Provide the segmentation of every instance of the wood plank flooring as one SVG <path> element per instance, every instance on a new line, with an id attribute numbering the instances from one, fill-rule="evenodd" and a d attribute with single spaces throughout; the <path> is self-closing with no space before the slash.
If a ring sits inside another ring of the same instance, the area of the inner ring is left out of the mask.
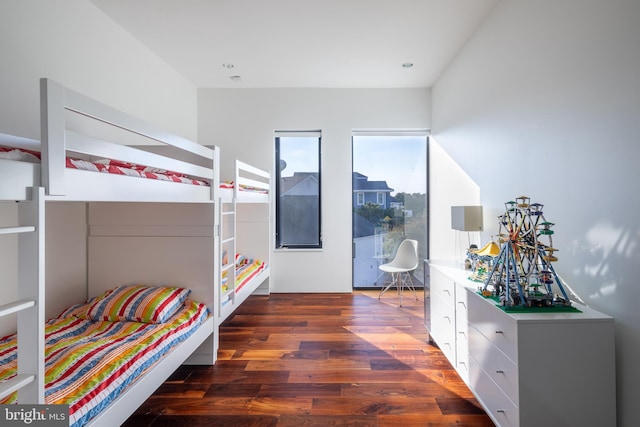
<path id="1" fill-rule="evenodd" d="M 269 296 L 252 296 L 221 326 L 219 359 L 215 366 L 182 366 L 125 423 L 125 427 L 204 426 L 271 426 L 275 427 L 326 426 L 402 427 L 423 426 L 494 426 L 440 350 L 428 343 L 423 321 L 423 302 L 406 293 L 399 308 L 396 293 L 388 292 L 378 301 L 378 291 L 356 291 L 351 294 L 273 294 Z"/>

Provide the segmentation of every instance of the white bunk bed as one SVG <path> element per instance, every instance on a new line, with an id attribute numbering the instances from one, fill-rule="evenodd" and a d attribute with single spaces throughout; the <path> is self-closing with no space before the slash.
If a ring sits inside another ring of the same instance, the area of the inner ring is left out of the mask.
<path id="1" fill-rule="evenodd" d="M 234 180 L 222 184 L 220 216 L 221 231 L 220 235 L 222 256 L 219 261 L 220 283 L 221 288 L 218 306 L 218 322 L 222 323 L 252 293 L 269 294 L 270 255 L 270 195 L 271 177 L 270 173 L 236 159 Z"/>
<path id="2" fill-rule="evenodd" d="M 45 404 L 45 214 L 47 203 L 71 201 L 87 202 L 87 297 L 96 297 L 117 285 L 139 284 L 183 286 L 191 291 L 189 298 L 204 304 L 213 312 L 195 331 L 138 377 L 113 402 L 84 425 L 111 426 L 121 424 L 182 363 L 214 365 L 217 351 L 216 301 L 219 297 L 218 277 L 213 259 L 219 259 L 219 151 L 162 131 L 146 123 L 100 103 L 48 79 L 41 79 L 41 164 L 0 158 L 0 200 L 18 201 L 18 224 L 0 228 L 0 234 L 18 234 L 18 300 L 0 306 L 0 316 L 17 314 L 17 376 L 0 382 L 0 398 L 17 391 L 18 403 Z M 170 171 L 202 181 L 208 185 L 195 185 L 67 168 L 67 155 L 87 160 L 110 159 Z M 168 154 L 151 153 L 161 144 Z M 149 212 L 153 213 L 153 221 L 146 216 Z M 0 138 L 0 146 L 8 140 Z"/>

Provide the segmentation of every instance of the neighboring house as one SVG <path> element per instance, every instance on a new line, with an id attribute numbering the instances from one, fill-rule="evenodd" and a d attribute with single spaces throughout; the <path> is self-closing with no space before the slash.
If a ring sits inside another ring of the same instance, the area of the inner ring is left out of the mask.
<path id="1" fill-rule="evenodd" d="M 293 176 L 287 177 L 281 177 L 279 197 L 280 221 L 286 222 L 287 226 L 280 228 L 279 232 L 284 234 L 280 236 L 280 241 L 289 245 L 309 245 L 315 243 L 319 234 L 319 222 L 316 217 L 307 215 L 310 212 L 319 212 L 319 188 L 318 173 L 310 172 L 295 172 Z"/>
<path id="2" fill-rule="evenodd" d="M 356 238 L 374 235 L 376 232 L 376 224 L 368 220 L 362 216 L 356 211 L 354 209 L 353 216 L 353 221 L 352 225 L 353 233 L 353 237 Z"/>
<path id="3" fill-rule="evenodd" d="M 391 198 L 391 200 L 389 204 L 390 206 L 390 208 L 397 210 L 402 210 L 404 207 L 404 203 L 400 201 L 399 201 L 392 196 L 390 196 Z"/>
<path id="4" fill-rule="evenodd" d="M 316 219 L 305 214 L 310 211 L 317 210 L 319 187 L 318 174 L 314 172 L 295 172 L 292 176 L 280 178 L 280 219 L 288 224 L 286 228 L 281 230 L 289 235 L 280 235 L 280 241 L 289 244 L 305 245 L 313 241 L 318 234 L 319 223 Z M 367 176 L 354 171 L 353 178 L 353 203 L 356 208 L 365 204 L 370 203 L 377 205 L 382 209 L 397 208 L 403 206 L 389 194 L 394 190 L 384 181 L 369 181 Z M 375 225 L 354 213 L 354 238 L 376 235 Z"/>
<path id="5" fill-rule="evenodd" d="M 383 285 L 384 276 L 379 269 L 379 265 L 387 261 L 383 253 L 383 241 L 386 231 L 360 215 L 354 210 L 353 217 L 353 274 L 355 287 L 378 287 Z"/>
<path id="6" fill-rule="evenodd" d="M 294 176 L 285 177 L 281 177 L 280 184 L 280 192 L 281 196 L 288 195 L 313 195 L 317 196 L 318 192 L 318 172 L 294 172 Z"/>
<path id="7" fill-rule="evenodd" d="M 379 269 L 379 265 L 387 261 L 383 252 L 384 237 L 387 233 L 386 229 L 368 220 L 359 214 L 357 209 L 368 203 L 377 205 L 382 209 L 394 208 L 402 203 L 397 202 L 390 194 L 393 190 L 385 181 L 369 181 L 368 177 L 358 172 L 353 172 L 353 248 L 354 252 L 353 265 L 354 287 L 383 286 L 384 276 Z"/>
<path id="8" fill-rule="evenodd" d="M 390 193 L 395 189 L 390 188 L 386 181 L 369 181 L 367 176 L 357 172 L 353 172 L 353 206 L 357 208 L 367 203 L 372 203 L 378 205 L 383 209 L 387 209 L 390 208 L 395 200 Z"/>

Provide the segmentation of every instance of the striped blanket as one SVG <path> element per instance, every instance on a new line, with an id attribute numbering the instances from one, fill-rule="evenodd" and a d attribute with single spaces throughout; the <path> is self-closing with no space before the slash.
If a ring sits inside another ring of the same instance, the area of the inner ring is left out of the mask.
<path id="1" fill-rule="evenodd" d="M 265 262 L 255 259 L 249 259 L 245 264 L 237 265 L 236 270 L 236 285 L 235 289 L 237 293 L 243 286 L 244 286 L 264 270 L 266 266 Z"/>
<path id="2" fill-rule="evenodd" d="M 240 184 L 238 187 L 238 190 L 241 191 L 256 193 L 263 194 L 268 194 L 268 190 L 261 188 L 244 184 Z M 225 189 L 235 189 L 235 182 L 227 180 L 220 183 L 220 188 Z"/>
<path id="3" fill-rule="evenodd" d="M 45 400 L 46 404 L 68 404 L 70 408 L 70 426 L 77 427 L 84 425 L 104 409 L 124 390 L 165 354 L 192 334 L 209 315 L 209 311 L 204 305 L 189 301 L 167 323 L 153 324 L 130 322 L 95 322 L 78 317 L 87 311 L 87 304 L 70 307 L 59 316 L 46 323 Z M 0 338 L 0 379 L 11 378 L 16 372 L 16 334 Z M 0 404 L 17 402 L 15 393 Z"/>
<path id="4" fill-rule="evenodd" d="M 236 253 L 235 256 L 235 285 L 234 290 L 237 292 L 259 274 L 268 266 L 265 262 L 258 259 L 247 258 L 246 256 Z M 223 271 L 222 276 L 221 287 L 223 296 L 229 289 L 227 271 Z M 227 263 L 225 253 L 223 255 L 223 264 Z"/>
<path id="5" fill-rule="evenodd" d="M 76 158 L 66 157 L 66 168 L 120 175 L 165 181 L 189 184 L 201 186 L 209 186 L 207 182 L 192 178 L 184 174 L 166 170 L 114 160 L 107 159 L 99 160 L 93 162 Z M 22 161 L 33 163 L 40 163 L 41 156 L 40 152 L 26 149 L 0 146 L 0 159 L 4 159 Z"/>

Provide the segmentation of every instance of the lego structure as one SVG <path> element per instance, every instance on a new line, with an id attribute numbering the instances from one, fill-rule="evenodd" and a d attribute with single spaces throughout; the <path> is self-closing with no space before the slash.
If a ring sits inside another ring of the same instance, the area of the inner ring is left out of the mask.
<path id="1" fill-rule="evenodd" d="M 491 261 L 492 266 L 488 269 L 482 290 L 483 295 L 499 297 L 500 303 L 505 306 L 550 306 L 559 305 L 570 306 L 571 304 L 563 285 L 551 264 L 559 259 L 553 254 L 558 250 L 553 248 L 552 239 L 554 232 L 552 228 L 554 224 L 546 220 L 543 214 L 543 205 L 539 203 L 530 203 L 530 197 L 522 196 L 505 203 L 505 213 L 499 216 L 499 235 L 500 251 Z M 554 294 L 554 288 L 561 293 Z"/>

